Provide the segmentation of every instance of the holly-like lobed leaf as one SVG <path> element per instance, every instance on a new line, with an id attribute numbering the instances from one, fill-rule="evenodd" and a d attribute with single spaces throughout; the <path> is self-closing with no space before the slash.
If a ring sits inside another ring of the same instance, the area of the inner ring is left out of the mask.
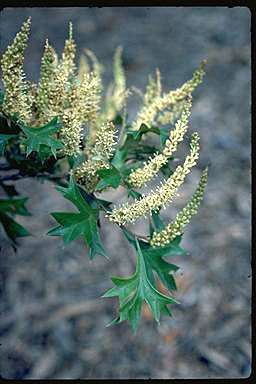
<path id="1" fill-rule="evenodd" d="M 127 130 L 127 135 L 132 137 L 134 140 L 139 141 L 140 141 L 144 133 L 145 134 L 149 132 L 154 133 L 155 133 L 159 135 L 160 133 L 160 131 L 158 127 L 153 127 L 155 126 L 149 127 L 145 124 L 143 122 L 138 130 Z"/>
<path id="2" fill-rule="evenodd" d="M 164 148 L 166 140 L 169 138 L 170 134 L 170 128 L 168 127 L 161 127 L 159 131 L 160 137 L 160 149 L 162 150 Z"/>
<path id="3" fill-rule="evenodd" d="M 14 220 L 11 216 L 16 215 L 28 216 L 32 214 L 30 214 L 25 206 L 25 202 L 27 201 L 27 198 L 20 199 L 0 199 L 0 222 L 15 251 L 17 247 L 17 243 L 16 238 L 23 237 L 31 235 L 24 227 Z"/>
<path id="4" fill-rule="evenodd" d="M 73 203 L 79 211 L 79 213 L 55 212 L 51 214 L 59 224 L 59 225 L 48 231 L 48 236 L 63 236 L 64 244 L 66 245 L 80 236 L 82 236 L 85 242 L 89 247 L 89 258 L 93 259 L 97 253 L 107 258 L 105 250 L 101 242 L 98 229 L 99 213 L 99 209 L 93 207 L 94 203 L 92 198 L 86 201 L 85 197 L 81 194 L 81 188 L 75 182 L 73 176 L 70 176 L 69 186 L 66 188 L 58 186 L 56 189 L 64 195 L 64 197 Z"/>
<path id="5" fill-rule="evenodd" d="M 112 321 L 110 325 L 119 323 L 125 320 L 130 321 L 133 330 L 136 334 L 140 318 L 142 306 L 145 301 L 148 304 L 154 316 L 155 320 L 159 323 L 160 319 L 160 311 L 171 316 L 171 313 L 167 305 L 172 304 L 178 304 L 179 302 L 172 297 L 167 296 L 162 293 L 156 288 L 151 264 L 148 263 L 145 245 L 143 241 L 138 241 L 133 235 L 126 231 L 126 235 L 133 244 L 135 240 L 137 260 L 135 273 L 130 277 L 123 278 L 119 277 L 113 277 L 112 280 L 115 286 L 106 292 L 102 297 L 108 297 L 119 296 L 119 316 Z M 174 270 L 176 266 L 170 266 L 168 271 Z"/>
<path id="6" fill-rule="evenodd" d="M 166 226 L 160 217 L 160 212 L 152 211 L 152 215 L 151 216 L 149 228 L 150 234 L 150 236 L 152 236 L 154 231 L 156 230 L 160 231 L 161 230 Z"/>
<path id="7" fill-rule="evenodd" d="M 134 199 L 138 199 L 142 198 L 142 195 L 138 192 L 131 188 L 128 188 L 128 197 L 132 197 Z"/>
<path id="8" fill-rule="evenodd" d="M 103 169 L 97 170 L 97 173 L 100 178 L 99 182 L 97 183 L 96 188 L 95 190 L 98 191 L 103 189 L 107 187 L 118 188 L 119 184 L 120 185 L 122 178 L 122 177 L 118 169 L 113 166 L 110 167 L 112 168 L 107 169 Z"/>
<path id="9" fill-rule="evenodd" d="M 0 212 L 7 212 L 11 214 L 17 214 L 25 216 L 29 216 L 31 215 L 30 213 L 25 206 L 25 204 L 28 199 L 29 198 L 22 198 L 18 199 L 0 199 Z"/>
<path id="10" fill-rule="evenodd" d="M 19 125 L 18 121 L 18 117 L 17 113 L 15 113 L 12 115 L 6 115 L 6 114 L 2 112 L 0 112 L 0 134 L 7 135 L 18 135 L 21 131 L 20 125 Z"/>
<path id="11" fill-rule="evenodd" d="M 16 238 L 21 237 L 29 236 L 31 235 L 23 226 L 16 222 L 16 221 L 6 214 L 0 212 L 0 221 L 14 249 L 16 250 L 17 246 Z"/>
<path id="12" fill-rule="evenodd" d="M 5 151 L 5 149 L 8 143 L 11 139 L 15 139 L 18 138 L 18 135 L 14 134 L 0 134 L 0 156 L 3 156 Z"/>
<path id="13" fill-rule="evenodd" d="M 56 159 L 56 150 L 64 148 L 64 144 L 52 136 L 57 133 L 62 125 L 58 121 L 57 117 L 53 118 L 49 123 L 42 127 L 28 127 L 24 125 L 21 125 L 21 130 L 25 133 L 26 137 L 23 142 L 27 148 L 26 151 L 27 156 L 33 151 L 41 153 L 40 152 L 43 145 L 43 156 L 42 158 L 44 161 L 47 156 L 45 147 L 49 147 L 49 153 L 48 158 L 52 153 Z"/>

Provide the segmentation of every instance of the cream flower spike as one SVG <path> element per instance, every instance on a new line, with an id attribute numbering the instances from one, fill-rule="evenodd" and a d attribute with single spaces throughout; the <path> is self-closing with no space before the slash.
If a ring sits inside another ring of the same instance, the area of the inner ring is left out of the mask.
<path id="1" fill-rule="evenodd" d="M 71 91 L 67 96 L 67 100 L 69 104 L 68 108 L 63 109 L 61 116 L 63 126 L 60 132 L 60 137 L 64 145 L 64 153 L 70 156 L 77 155 L 81 152 L 80 146 L 81 140 L 81 133 L 84 123 L 87 122 L 93 123 L 96 119 L 98 108 L 98 102 L 96 98 L 98 87 L 98 81 L 96 77 L 93 73 L 86 73 L 80 86 L 74 85 Z"/>
<path id="2" fill-rule="evenodd" d="M 121 58 L 122 52 L 122 48 L 120 45 L 116 50 L 114 55 L 113 62 L 113 71 L 114 81 L 110 83 L 106 93 L 105 102 L 105 117 L 107 120 L 111 120 L 115 118 L 116 114 L 122 110 L 126 106 L 126 101 L 131 92 L 129 89 L 126 89 L 126 80 Z"/>
<path id="3" fill-rule="evenodd" d="M 93 191 L 98 181 L 98 178 L 96 174 L 96 171 L 103 168 L 109 168 L 109 160 L 113 154 L 114 148 L 116 144 L 116 130 L 114 125 L 112 122 L 108 122 L 102 124 L 96 134 L 96 139 L 94 149 L 93 147 L 91 151 L 90 158 L 77 167 L 74 171 L 75 176 L 77 180 L 84 183 L 89 191 Z"/>
<path id="4" fill-rule="evenodd" d="M 76 50 L 76 45 L 73 38 L 73 29 L 72 22 L 69 22 L 69 37 L 65 42 L 64 50 L 63 51 L 62 56 L 63 64 L 63 68 L 66 74 L 69 75 L 74 75 L 75 69 L 75 64 L 74 62 Z"/>
<path id="5" fill-rule="evenodd" d="M 188 204 L 182 209 L 182 211 L 177 214 L 175 220 L 169 224 L 162 230 L 159 232 L 154 232 L 151 239 L 150 243 L 152 246 L 156 246 L 160 247 L 169 244 L 173 240 L 174 240 L 176 236 L 181 235 L 184 227 L 190 222 L 191 217 L 197 213 L 202 199 L 204 195 L 204 191 L 208 180 L 208 166 L 202 173 L 198 187 L 192 197 Z"/>
<path id="6" fill-rule="evenodd" d="M 180 120 L 178 120 L 175 126 L 175 129 L 170 132 L 169 138 L 166 142 L 162 153 L 158 154 L 153 158 L 146 162 L 142 168 L 137 169 L 130 174 L 128 178 L 128 182 L 134 187 L 141 187 L 145 183 L 153 178 L 158 172 L 161 167 L 168 162 L 168 160 L 172 154 L 172 153 L 176 151 L 178 143 L 182 141 L 187 130 L 188 126 L 188 120 L 191 113 L 192 101 L 192 97 L 190 94 L 186 103 Z"/>
<path id="7" fill-rule="evenodd" d="M 24 56 L 24 52 L 27 46 L 30 31 L 31 17 L 29 17 L 23 24 L 20 31 L 17 33 L 12 45 L 10 45 L 2 56 L 1 60 L 2 76 L 5 92 L 2 109 L 5 113 L 10 115 L 16 112 L 19 112 L 19 117 L 24 121 L 30 120 L 31 114 L 31 100 L 26 96 L 27 84 L 25 80 L 25 75 L 23 71 Z"/>
<path id="8" fill-rule="evenodd" d="M 54 78 L 56 74 L 58 59 L 57 55 L 53 47 L 49 45 L 48 39 L 46 39 L 44 51 L 41 61 L 40 75 L 40 79 L 38 87 L 37 106 L 40 113 L 44 115 L 44 114 L 49 115 L 48 111 L 51 104 L 51 96 L 53 85 Z"/>
<path id="9" fill-rule="evenodd" d="M 165 183 L 157 187 L 155 192 L 153 191 L 149 194 L 144 196 L 139 200 L 135 200 L 135 202 L 131 204 L 127 203 L 118 208 L 114 208 L 112 212 L 108 216 L 109 220 L 115 222 L 120 225 L 123 225 L 129 222 L 132 223 L 136 221 L 140 217 L 144 216 L 154 210 L 158 210 L 160 206 L 164 205 L 172 201 L 176 194 L 178 188 L 184 181 L 186 176 L 196 164 L 199 157 L 199 136 L 197 132 L 192 134 L 191 144 L 190 145 L 191 149 L 190 153 L 186 158 L 183 166 L 178 166 L 173 173 Z"/>
<path id="10" fill-rule="evenodd" d="M 164 94 L 162 97 L 158 96 L 152 99 L 150 103 L 144 104 L 132 126 L 132 129 L 137 130 L 140 126 L 143 123 L 150 126 L 154 121 L 158 113 L 159 112 L 163 111 L 167 108 L 173 107 L 177 103 L 185 99 L 188 95 L 192 93 L 196 87 L 200 84 L 205 73 L 204 69 L 206 64 L 206 60 L 203 60 L 199 67 L 195 72 L 192 78 L 185 83 L 179 88 L 175 90 L 171 90 L 168 94 Z"/>

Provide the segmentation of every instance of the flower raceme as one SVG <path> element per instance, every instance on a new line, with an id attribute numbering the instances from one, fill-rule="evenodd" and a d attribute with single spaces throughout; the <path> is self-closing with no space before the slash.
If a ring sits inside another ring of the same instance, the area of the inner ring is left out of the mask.
<path id="1" fill-rule="evenodd" d="M 131 223 L 135 222 L 139 217 L 144 216 L 152 211 L 157 210 L 162 206 L 172 201 L 176 193 L 178 188 L 184 181 L 186 175 L 191 171 L 192 167 L 196 165 L 197 160 L 199 156 L 199 136 L 197 132 L 193 132 L 191 143 L 190 145 L 191 149 L 190 154 L 186 158 L 183 166 L 177 166 L 174 172 L 163 185 L 157 187 L 155 192 L 153 191 L 149 194 L 142 197 L 131 204 L 126 203 L 122 207 L 113 209 L 112 213 L 108 215 L 109 220 L 118 223 L 120 226 L 130 222 Z"/>
<path id="2" fill-rule="evenodd" d="M 142 168 L 137 169 L 130 174 L 128 179 L 130 183 L 133 187 L 140 187 L 144 185 L 148 181 L 152 179 L 158 172 L 161 167 L 167 163 L 170 157 L 176 150 L 179 142 L 183 141 L 184 136 L 187 131 L 188 125 L 188 119 L 191 113 L 192 103 L 192 98 L 191 94 L 190 94 L 186 103 L 183 110 L 182 115 L 180 120 L 178 120 L 175 126 L 175 130 L 171 130 L 170 134 L 169 139 L 166 140 L 165 147 L 162 153 L 158 154 L 153 158 L 146 162 Z"/>
<path id="3" fill-rule="evenodd" d="M 208 166 L 202 173 L 198 187 L 191 199 L 188 203 L 182 210 L 182 211 L 177 214 L 174 221 L 167 225 L 162 231 L 153 233 L 150 243 L 153 246 L 164 246 L 168 244 L 172 241 L 178 236 L 182 234 L 184 228 L 190 221 L 191 217 L 197 213 L 200 203 L 203 198 L 205 188 L 207 183 L 208 177 Z"/>
<path id="4" fill-rule="evenodd" d="M 8 46 L 7 50 L 2 56 L 1 60 L 2 74 L 2 79 L 5 91 L 4 103 L 1 110 L 7 114 L 13 114 L 18 111 L 22 120 L 29 120 L 31 116 L 31 110 L 30 110 L 32 102 L 31 98 L 27 94 L 28 84 L 25 80 L 25 75 L 23 70 L 24 52 L 27 46 L 31 22 L 31 18 L 29 18 L 23 25 L 21 29 L 17 34 L 12 45 Z"/>

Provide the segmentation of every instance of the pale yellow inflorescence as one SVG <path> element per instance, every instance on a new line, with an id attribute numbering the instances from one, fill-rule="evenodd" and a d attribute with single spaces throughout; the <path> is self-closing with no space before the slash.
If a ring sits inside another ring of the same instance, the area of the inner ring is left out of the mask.
<path id="1" fill-rule="evenodd" d="M 184 108 L 185 102 L 183 99 L 182 101 L 178 102 L 172 106 L 172 110 L 166 110 L 159 114 L 156 119 L 157 124 L 163 125 L 168 124 L 174 124 L 181 114 Z"/>
<path id="2" fill-rule="evenodd" d="M 63 84 L 62 88 L 64 87 L 64 83 L 66 78 L 60 75 L 59 71 L 57 70 L 58 58 L 54 48 L 49 45 L 48 39 L 46 39 L 45 47 L 43 56 L 41 61 L 40 80 L 38 85 L 38 89 L 37 104 L 40 115 L 40 120 L 44 123 L 51 119 L 56 112 L 56 108 L 59 104 L 56 99 L 56 94 L 59 99 L 62 94 L 62 92 L 56 92 L 56 87 L 59 83 Z M 58 91 L 60 87 L 58 86 Z"/>
<path id="3" fill-rule="evenodd" d="M 74 64 L 76 50 L 76 46 L 75 42 L 73 38 L 73 29 L 71 21 L 69 24 L 69 39 L 66 40 L 62 56 L 64 72 L 69 76 L 70 75 L 74 75 L 75 69 L 75 62 Z"/>
<path id="4" fill-rule="evenodd" d="M 72 25 L 70 22 L 69 38 L 66 42 L 62 56 L 62 61 L 58 64 L 58 58 L 53 48 L 49 44 L 47 39 L 44 54 L 42 59 L 41 72 L 37 102 L 41 112 L 40 123 L 46 123 L 55 116 L 59 116 L 63 125 L 60 131 L 60 137 L 64 145 L 63 153 L 67 155 L 76 155 L 80 152 L 81 134 L 83 126 L 86 122 L 95 123 L 99 109 L 99 94 L 101 89 L 99 78 L 92 72 L 83 74 L 80 84 L 76 81 L 74 76 L 75 66 L 74 62 L 75 52 L 75 44 L 72 37 Z"/>
<path id="5" fill-rule="evenodd" d="M 204 191 L 208 180 L 208 167 L 202 173 L 198 187 L 192 197 L 188 204 L 182 209 L 182 211 L 177 214 L 174 221 L 167 225 L 164 229 L 159 232 L 154 232 L 151 239 L 150 243 L 152 246 L 156 246 L 160 247 L 164 246 L 168 244 L 175 239 L 176 236 L 181 235 L 184 228 L 190 221 L 191 217 L 197 213 L 202 199 L 204 195 Z"/>
<path id="6" fill-rule="evenodd" d="M 106 93 L 106 99 L 105 103 L 106 109 L 103 114 L 106 119 L 110 120 L 114 119 L 117 113 L 122 110 L 126 103 L 127 98 L 130 94 L 130 90 L 126 89 L 126 80 L 124 71 L 121 60 L 122 48 L 120 45 L 116 50 L 114 56 L 113 65 L 113 69 L 114 81 L 109 86 Z"/>
<path id="7" fill-rule="evenodd" d="M 192 134 L 192 138 L 190 146 L 191 148 L 190 154 L 186 158 L 183 166 L 178 166 L 170 177 L 162 185 L 157 187 L 155 192 L 153 191 L 149 194 L 144 196 L 140 199 L 131 204 L 127 203 L 118 208 L 114 208 L 112 212 L 108 216 L 109 220 L 115 222 L 120 225 L 123 225 L 129 222 L 132 223 L 136 221 L 139 217 L 144 216 L 154 210 L 158 210 L 160 206 L 164 205 L 172 201 L 176 194 L 178 187 L 183 183 L 186 176 L 191 170 L 196 163 L 199 156 L 199 136 L 197 132 Z"/>
<path id="8" fill-rule="evenodd" d="M 114 125 L 112 122 L 102 123 L 96 134 L 96 138 L 95 145 L 91 150 L 90 156 L 87 160 L 77 167 L 75 168 L 74 173 L 77 179 L 86 185 L 87 189 L 91 192 L 95 187 L 98 180 L 96 173 L 97 170 L 104 168 L 109 168 L 109 160 L 113 154 L 114 148 L 116 144 L 116 130 Z"/>
<path id="9" fill-rule="evenodd" d="M 18 117 L 21 121 L 34 126 L 41 126 L 47 123 L 55 117 L 59 117 L 62 126 L 58 135 L 61 139 L 64 145 L 63 154 L 71 156 L 81 153 L 81 139 L 83 127 L 86 123 L 92 128 L 99 125 L 100 99 L 100 94 L 102 89 L 101 80 L 97 71 L 84 73 L 79 83 L 79 77 L 76 73 L 76 67 L 74 62 L 76 50 L 76 46 L 72 34 L 72 23 L 69 24 L 69 36 L 65 43 L 61 59 L 60 61 L 54 49 L 49 43 L 47 38 L 46 41 L 40 69 L 40 79 L 37 86 L 24 80 L 25 76 L 23 72 L 24 52 L 26 47 L 30 29 L 31 19 L 30 17 L 22 26 L 21 30 L 17 34 L 12 45 L 8 47 L 1 60 L 1 64 L 3 73 L 3 81 L 5 90 L 2 110 L 7 114 L 12 114 L 17 113 Z"/>
<path id="10" fill-rule="evenodd" d="M 128 178 L 128 182 L 134 187 L 140 187 L 148 181 L 152 179 L 158 172 L 161 167 L 168 162 L 168 160 L 172 154 L 176 151 L 178 143 L 183 141 L 184 136 L 187 131 L 188 125 L 188 120 L 191 113 L 192 101 L 192 97 L 190 94 L 184 107 L 182 115 L 180 120 L 178 120 L 175 126 L 175 129 L 170 132 L 169 139 L 166 140 L 165 146 L 162 153 L 158 154 L 153 158 L 146 162 L 144 164 L 142 168 L 137 169 L 130 174 Z"/>
<path id="11" fill-rule="evenodd" d="M 148 77 L 148 84 L 146 88 L 146 92 L 144 96 L 144 106 L 148 106 L 155 98 L 160 97 L 161 97 L 161 90 L 162 92 L 161 78 L 160 71 L 157 67 L 156 72 L 156 81 L 150 74 Z"/>
<path id="12" fill-rule="evenodd" d="M 23 24 L 20 31 L 16 35 L 13 44 L 8 47 L 6 51 L 2 56 L 1 60 L 2 78 L 5 90 L 4 101 L 2 109 L 6 114 L 13 114 L 19 112 L 19 117 L 23 122 L 30 121 L 32 112 L 31 108 L 33 101 L 30 95 L 28 82 L 25 81 L 25 75 L 23 71 L 24 53 L 28 41 L 31 22 L 31 18 L 28 18 Z"/>
<path id="13" fill-rule="evenodd" d="M 100 109 L 100 101 L 101 101 L 100 97 L 102 88 L 101 81 L 100 77 L 95 72 L 91 72 L 84 75 L 84 78 L 80 86 L 83 105 L 81 112 L 86 122 L 89 122 L 92 129 L 98 127 L 98 117 Z"/>
<path id="14" fill-rule="evenodd" d="M 140 126 L 143 123 L 150 126 L 152 124 L 154 124 L 154 121 L 158 113 L 170 107 L 183 100 L 187 97 L 187 95 L 192 93 L 195 88 L 200 84 L 205 73 L 204 69 L 205 67 L 206 61 L 203 61 L 200 65 L 198 70 L 196 70 L 192 78 L 185 83 L 179 88 L 175 90 L 171 90 L 168 94 L 164 94 L 163 96 L 150 97 L 150 102 L 145 102 L 142 108 L 139 112 L 136 119 L 132 125 L 132 129 L 137 130 Z"/>

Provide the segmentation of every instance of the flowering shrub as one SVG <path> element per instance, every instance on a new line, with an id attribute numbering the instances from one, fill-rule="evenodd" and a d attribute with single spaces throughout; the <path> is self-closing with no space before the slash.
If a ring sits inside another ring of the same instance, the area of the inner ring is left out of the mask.
<path id="1" fill-rule="evenodd" d="M 136 250 L 136 270 L 131 277 L 112 277 L 114 287 L 108 290 L 102 297 L 119 296 L 119 313 L 111 324 L 129 320 L 136 333 L 143 303 L 148 304 L 157 322 L 160 320 L 160 313 L 171 315 L 169 304 L 179 303 L 171 294 L 176 290 L 174 274 L 178 267 L 163 258 L 186 253 L 180 246 L 185 226 L 189 223 L 192 216 L 197 213 L 207 182 L 207 167 L 202 173 L 198 186 L 190 200 L 169 224 L 165 224 L 160 216 L 160 210 L 174 199 L 179 188 L 198 161 L 199 155 L 199 136 L 196 131 L 191 135 L 190 151 L 183 164 L 173 168 L 173 154 L 187 133 L 192 104 L 192 92 L 202 81 L 206 61 L 201 63 L 191 79 L 184 83 L 180 88 L 162 93 L 160 71 L 156 70 L 156 78 L 150 77 L 138 114 L 131 125 L 127 124 L 126 102 L 132 91 L 127 88 L 121 60 L 121 47 L 116 50 L 113 63 L 114 77 L 103 98 L 102 79 L 102 67 L 93 53 L 86 49 L 80 60 L 80 65 L 77 69 L 74 61 L 76 48 L 72 33 L 72 24 L 69 25 L 69 35 L 60 59 L 47 39 L 41 63 L 40 80 L 37 84 L 27 81 L 23 69 L 24 53 L 29 37 L 31 21 L 29 17 L 1 58 L 3 90 L 0 101 L 0 142 L 2 155 L 5 160 L 1 170 L 17 169 L 16 175 L 0 177 L 1 186 L 9 198 L 0 200 L 0 221 L 14 248 L 18 247 L 16 238 L 29 235 L 28 231 L 15 221 L 13 215 L 29 215 L 25 205 L 26 199 L 17 198 L 15 186 L 6 185 L 6 181 L 26 177 L 36 177 L 55 181 L 59 192 L 74 204 L 74 212 L 55 212 L 51 214 L 58 224 L 47 232 L 49 236 L 62 236 L 65 246 L 82 235 L 88 248 L 88 254 L 91 259 L 97 254 L 107 256 L 100 238 L 100 226 L 101 214 L 120 227 L 124 235 Z M 113 206 L 113 202 L 100 199 L 100 193 L 109 189 L 116 189 L 123 186 L 127 193 L 128 202 L 120 206 Z M 149 232 L 147 236 L 139 236 L 126 228 L 126 223 L 133 223 L 141 217 L 149 218 Z M 144 194 L 137 191 L 161 172 L 165 179 L 156 189 Z M 159 146 L 146 144 L 147 133 L 159 136 Z M 160 292 L 158 280 L 166 287 L 170 294 Z"/>

